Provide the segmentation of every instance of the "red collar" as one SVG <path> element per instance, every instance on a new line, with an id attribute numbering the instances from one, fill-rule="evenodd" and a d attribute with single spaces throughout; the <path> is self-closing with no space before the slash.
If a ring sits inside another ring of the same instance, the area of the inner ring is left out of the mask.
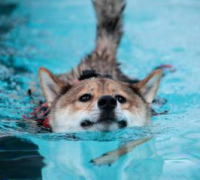
<path id="1" fill-rule="evenodd" d="M 29 116 L 23 115 L 23 118 L 26 119 L 33 120 L 37 122 L 38 126 L 41 126 L 47 129 L 51 128 L 50 127 L 49 122 L 48 115 L 50 111 L 50 109 L 47 103 L 43 103 L 43 104 L 33 110 L 33 112 L 31 112 Z"/>

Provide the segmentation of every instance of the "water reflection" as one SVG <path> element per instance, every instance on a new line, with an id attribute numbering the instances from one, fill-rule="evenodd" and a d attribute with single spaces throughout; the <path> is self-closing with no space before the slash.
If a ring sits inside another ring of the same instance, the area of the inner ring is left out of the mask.
<path id="1" fill-rule="evenodd" d="M 118 160 L 108 164 L 102 163 L 103 165 L 96 164 L 91 162 L 91 160 L 120 147 L 120 142 L 116 141 L 105 142 L 93 141 L 67 141 L 63 139 L 61 140 L 54 141 L 42 139 L 41 138 L 31 137 L 32 141 L 39 146 L 39 151 L 41 155 L 45 158 L 46 165 L 43 169 L 43 179 L 55 179 L 59 176 L 63 180 L 67 178 L 70 179 L 85 179 L 89 180 L 100 179 L 110 179 L 111 176 L 114 180 L 131 179 L 146 179 L 151 180 L 158 179 L 161 174 L 162 174 L 164 161 L 157 151 L 155 147 L 155 138 L 134 148 L 128 153 L 118 159 Z"/>
<path id="2" fill-rule="evenodd" d="M 40 178 L 41 176 L 41 170 L 44 165 L 43 161 L 43 157 L 38 153 L 38 149 L 37 145 L 34 144 L 29 141 L 15 137 L 7 136 L 9 137 L 1 137 L 0 140 L 0 179 L 31 179 Z"/>

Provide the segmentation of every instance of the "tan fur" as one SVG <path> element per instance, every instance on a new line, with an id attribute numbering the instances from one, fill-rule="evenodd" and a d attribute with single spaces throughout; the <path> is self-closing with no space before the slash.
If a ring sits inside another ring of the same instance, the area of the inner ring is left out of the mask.
<path id="1" fill-rule="evenodd" d="M 125 109 L 129 110 L 133 107 L 138 107 L 141 102 L 141 99 L 134 94 L 127 84 L 124 84 L 120 82 L 114 81 L 110 79 L 98 79 L 94 78 L 92 79 L 86 80 L 77 84 L 73 87 L 65 94 L 61 100 L 60 107 L 61 109 L 70 105 L 73 107 L 74 111 L 78 110 L 83 109 L 91 110 L 94 105 L 101 96 L 105 95 L 109 95 L 113 96 L 117 94 L 120 94 L 127 98 L 128 102 L 122 105 L 123 109 Z M 78 98 L 83 94 L 87 94 L 85 93 L 89 93 L 93 95 L 93 100 L 88 103 L 82 103 L 78 102 Z"/>

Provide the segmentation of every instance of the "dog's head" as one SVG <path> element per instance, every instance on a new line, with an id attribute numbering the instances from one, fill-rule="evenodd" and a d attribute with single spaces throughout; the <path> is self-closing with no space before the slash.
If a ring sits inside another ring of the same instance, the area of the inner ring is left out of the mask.
<path id="1" fill-rule="evenodd" d="M 148 124 L 151 116 L 151 104 L 155 96 L 159 86 L 162 73 L 161 70 L 156 70 L 143 80 L 132 84 L 113 80 L 108 78 L 98 77 L 82 80 L 72 85 L 65 83 L 58 78 L 46 69 L 42 68 L 40 70 L 40 80 L 42 89 L 47 101 L 51 108 L 51 111 L 49 117 L 51 129 L 55 132 L 61 132 L 78 131 L 89 130 L 108 131 L 126 127 L 137 126 L 142 126 Z"/>

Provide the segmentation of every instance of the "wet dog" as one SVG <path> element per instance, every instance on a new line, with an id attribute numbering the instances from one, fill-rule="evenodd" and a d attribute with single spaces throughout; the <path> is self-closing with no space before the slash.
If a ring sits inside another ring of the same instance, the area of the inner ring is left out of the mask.
<path id="1" fill-rule="evenodd" d="M 95 131 L 110 131 L 126 127 L 141 126 L 148 125 L 151 117 L 151 105 L 159 87 L 162 71 L 158 69 L 154 71 L 143 80 L 138 81 L 124 75 L 120 69 L 119 64 L 116 58 L 117 49 L 119 45 L 123 32 L 122 28 L 123 14 L 125 6 L 125 0 L 92 0 L 95 9 L 97 20 L 96 46 L 92 53 L 85 57 L 78 66 L 68 73 L 59 75 L 55 75 L 45 68 L 40 68 L 39 74 L 42 90 L 50 109 L 49 117 L 49 122 L 53 132 L 64 132 L 92 130 Z"/>

